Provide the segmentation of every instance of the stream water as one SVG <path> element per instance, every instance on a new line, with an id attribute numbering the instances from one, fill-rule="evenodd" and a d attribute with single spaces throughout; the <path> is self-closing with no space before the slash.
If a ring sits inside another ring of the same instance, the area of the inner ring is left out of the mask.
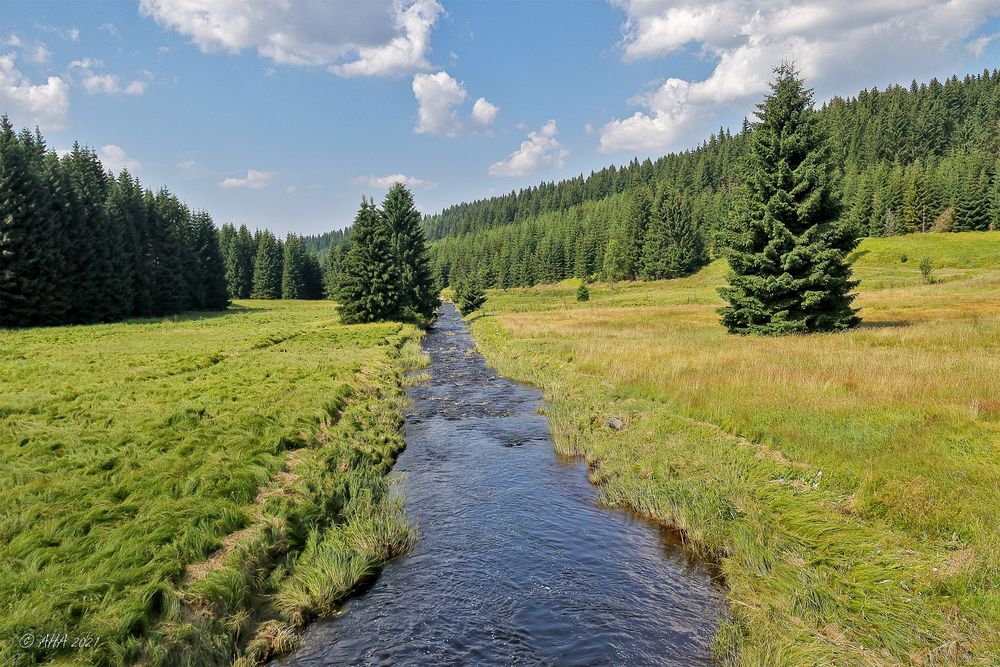
<path id="1" fill-rule="evenodd" d="M 404 429 L 407 447 L 396 463 L 408 517 L 419 527 L 420 540 L 409 555 L 387 565 L 368 590 L 348 602 L 342 616 L 312 625 L 297 653 L 281 663 L 289 665 L 711 665 L 709 648 L 722 607 L 722 595 L 707 568 L 691 560 L 667 531 L 624 512 L 599 507 L 584 464 L 555 454 L 546 417 L 536 413 L 543 403 L 537 390 L 497 376 L 476 352 L 468 329 L 451 304 L 444 304 L 423 345 L 431 360 L 430 380 L 409 390 L 411 401 Z"/>

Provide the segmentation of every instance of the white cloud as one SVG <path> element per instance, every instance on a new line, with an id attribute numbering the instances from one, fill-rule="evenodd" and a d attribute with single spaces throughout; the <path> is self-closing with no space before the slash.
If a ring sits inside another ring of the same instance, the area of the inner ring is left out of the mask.
<path id="1" fill-rule="evenodd" d="M 1000 6 L 993 0 L 844 0 L 834 5 L 825 0 L 610 0 L 627 13 L 622 28 L 622 56 L 627 61 L 658 57 L 685 48 L 698 50 L 706 60 L 714 64 L 711 74 L 703 80 L 685 81 L 686 90 L 672 78 L 658 92 L 645 98 L 647 112 L 606 124 L 601 134 L 601 147 L 604 151 L 661 149 L 675 144 L 684 134 L 684 123 L 707 119 L 717 105 L 736 105 L 745 113 L 752 110 L 748 103 L 765 93 L 773 68 L 783 60 L 792 59 L 821 99 L 836 94 L 849 95 L 864 87 L 908 82 L 912 78 L 927 78 L 962 60 L 963 46 L 980 58 L 990 40 L 981 38 L 965 43 L 974 30 L 992 16 L 1000 16 Z"/>
<path id="2" fill-rule="evenodd" d="M 499 110 L 497 106 L 489 102 L 484 98 L 480 97 L 476 101 L 473 106 L 471 114 L 471 119 L 480 126 L 489 127 L 493 124 Z"/>
<path id="3" fill-rule="evenodd" d="M 434 189 L 438 187 L 438 183 L 401 174 L 393 174 L 381 177 L 371 176 L 359 176 L 352 179 L 354 185 L 380 189 L 388 189 L 394 184 L 398 182 L 416 189 Z"/>
<path id="4" fill-rule="evenodd" d="M 290 195 L 295 193 L 297 191 L 297 187 L 293 185 L 285 187 L 285 193 Z"/>
<path id="5" fill-rule="evenodd" d="M 489 167 L 489 174 L 493 176 L 523 176 L 533 172 L 544 166 L 563 167 L 565 157 L 569 153 L 556 138 L 558 131 L 555 120 L 550 120 L 537 131 L 533 131 L 528 134 L 528 140 L 522 142 L 519 149 L 513 152 L 506 160 L 498 161 Z"/>
<path id="6" fill-rule="evenodd" d="M 361 2 L 350 0 L 255 0 L 249 3 L 245 0 L 140 0 L 140 13 L 154 19 L 163 26 L 185 35 L 205 53 L 222 51 L 237 53 L 245 49 L 255 49 L 260 56 L 284 65 L 330 66 L 330 71 L 342 76 L 401 74 L 430 68 L 426 55 L 430 45 L 430 31 L 443 10 L 437 0 L 368 0 Z"/>
<path id="7" fill-rule="evenodd" d="M 432 134 L 454 138 L 467 126 L 458 117 L 457 107 L 465 103 L 468 98 L 468 94 L 464 84 L 456 80 L 443 70 L 435 74 L 420 73 L 414 76 L 412 88 L 418 103 L 418 119 L 413 131 L 418 134 Z M 496 106 L 480 96 L 473 105 L 469 117 L 476 127 L 486 130 L 491 127 L 499 110 Z"/>
<path id="8" fill-rule="evenodd" d="M 689 83 L 681 79 L 670 78 L 654 93 L 635 97 L 632 102 L 646 109 L 647 113 L 637 112 L 626 119 L 615 119 L 601 127 L 599 150 L 605 153 L 666 149 L 675 143 L 697 117 L 692 114 L 692 108 L 688 103 Z"/>
<path id="9" fill-rule="evenodd" d="M 69 95 L 69 87 L 64 80 L 58 77 L 50 76 L 44 84 L 32 84 L 15 66 L 16 55 L 12 53 L 0 55 L 0 106 L 11 118 L 13 123 L 33 126 L 38 125 L 46 129 L 57 130 L 63 128 L 70 104 Z"/>
<path id="10" fill-rule="evenodd" d="M 88 94 L 102 93 L 112 95 L 116 94 L 135 95 L 140 95 L 145 92 L 147 84 L 143 81 L 135 80 L 123 85 L 118 75 L 102 74 L 95 73 L 94 69 L 103 66 L 101 61 L 88 58 L 74 60 L 69 64 L 69 68 L 78 72 L 81 82 Z"/>
<path id="11" fill-rule="evenodd" d="M 70 41 L 77 42 L 79 41 L 80 32 L 77 27 L 62 28 L 57 26 L 42 24 L 36 24 L 36 27 L 43 32 L 56 34 L 63 39 Z"/>
<path id="12" fill-rule="evenodd" d="M 418 74 L 413 78 L 412 88 L 418 103 L 418 120 L 413 132 L 420 134 L 427 133 L 455 137 L 461 128 L 454 107 L 466 101 L 467 93 L 463 85 L 450 76 L 447 72 L 442 71 L 435 74 Z"/>
<path id="13" fill-rule="evenodd" d="M 122 41 L 122 37 L 119 29 L 115 24 L 110 22 L 102 23 L 98 28 L 98 30 L 105 33 L 109 36 L 118 41 Z"/>
<path id="14" fill-rule="evenodd" d="M 985 52 L 985 50 L 989 44 L 996 40 L 1000 40 L 1000 32 L 988 35 L 984 35 L 972 40 L 967 44 L 967 48 L 974 54 L 976 58 L 981 58 Z"/>
<path id="15" fill-rule="evenodd" d="M 18 35 L 12 32 L 5 40 L 5 45 L 9 46 L 18 47 L 22 45 L 22 41 Z"/>
<path id="16" fill-rule="evenodd" d="M 127 169 L 132 173 L 142 165 L 136 160 L 129 158 L 125 151 L 119 146 L 114 144 L 102 146 L 99 152 L 99 156 L 105 167 L 116 175 L 123 169 Z"/>
<path id="17" fill-rule="evenodd" d="M 430 65 L 425 56 L 430 44 L 430 32 L 443 8 L 436 0 L 416 0 L 407 8 L 401 2 L 396 6 L 395 26 L 398 34 L 385 45 L 357 48 L 357 60 L 344 64 L 331 66 L 328 70 L 341 76 L 380 75 L 405 73 L 417 70 L 428 69 Z"/>
<path id="18" fill-rule="evenodd" d="M 226 188 L 244 187 L 254 189 L 260 189 L 265 188 L 271 185 L 273 178 L 277 173 L 273 171 L 262 171 L 253 169 L 249 169 L 245 178 L 229 177 L 218 183 L 218 187 Z"/>
<path id="19" fill-rule="evenodd" d="M 30 48 L 24 55 L 25 59 L 36 64 L 45 64 L 51 59 L 51 53 L 44 43 L 37 43 Z"/>

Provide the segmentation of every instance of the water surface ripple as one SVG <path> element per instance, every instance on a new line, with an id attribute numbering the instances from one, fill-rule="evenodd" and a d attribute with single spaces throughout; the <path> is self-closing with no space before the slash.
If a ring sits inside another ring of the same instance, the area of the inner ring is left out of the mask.
<path id="1" fill-rule="evenodd" d="M 340 618 L 316 623 L 308 630 L 302 648 L 282 664 L 299 665 L 711 665 L 708 649 L 721 608 L 721 591 L 713 584 L 710 572 L 670 543 L 666 531 L 624 512 L 598 507 L 583 463 L 556 456 L 545 417 L 535 413 L 542 406 L 540 392 L 495 375 L 476 352 L 467 328 L 451 304 L 445 304 L 422 346 L 431 358 L 430 381 L 408 390 L 411 400 L 404 429 L 407 446 L 396 463 L 408 516 L 419 527 L 420 539 L 410 555 L 389 564 L 366 592 L 350 600 Z"/>

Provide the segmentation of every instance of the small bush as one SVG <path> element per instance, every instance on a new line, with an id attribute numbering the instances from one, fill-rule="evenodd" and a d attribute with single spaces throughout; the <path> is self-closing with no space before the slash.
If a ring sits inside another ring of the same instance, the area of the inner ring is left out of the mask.
<path id="1" fill-rule="evenodd" d="M 930 258 L 924 257 L 919 264 L 919 269 L 925 283 L 930 284 L 934 283 L 934 278 L 932 274 L 933 270 L 933 263 Z"/>
<path id="2" fill-rule="evenodd" d="M 586 283 L 581 283 L 577 290 L 576 294 L 576 298 L 578 302 L 582 302 L 589 301 L 590 295 Z"/>

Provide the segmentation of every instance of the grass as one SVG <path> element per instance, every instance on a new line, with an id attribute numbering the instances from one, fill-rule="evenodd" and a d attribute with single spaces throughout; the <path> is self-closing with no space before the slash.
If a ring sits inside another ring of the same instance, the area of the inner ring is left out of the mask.
<path id="1" fill-rule="evenodd" d="M 764 338 L 727 336 L 715 313 L 726 266 L 718 261 L 692 277 L 664 282 L 590 286 L 590 302 L 575 301 L 576 282 L 491 293 L 483 312 L 470 319 L 482 353 L 502 373 L 540 386 L 545 393 L 558 449 L 586 457 L 605 503 L 629 508 L 684 530 L 691 547 L 720 561 L 727 584 L 731 612 L 715 643 L 722 662 L 743 665 L 996 665 L 1000 656 L 1000 232 L 920 235 L 865 240 L 854 255 L 864 327 L 842 334 Z M 934 264 L 934 283 L 925 283 L 918 265 L 925 256 Z M 618 433 L 601 425 L 612 414 L 622 418 L 627 427 Z"/>
<path id="2" fill-rule="evenodd" d="M 416 329 L 395 323 L 343 326 L 329 302 L 245 302 L 226 313 L 99 325 L 0 332 L 0 452 L 6 465 L 0 470 L 0 662 L 119 665 L 124 664 L 253 664 L 294 647 L 299 629 L 310 617 L 333 612 L 338 602 L 384 562 L 406 550 L 414 538 L 389 490 L 386 476 L 403 444 L 399 430 L 403 372 L 422 364 Z M 27 632 L 38 638 L 50 633 L 101 638 L 96 648 L 77 650 L 18 646 Z"/>

